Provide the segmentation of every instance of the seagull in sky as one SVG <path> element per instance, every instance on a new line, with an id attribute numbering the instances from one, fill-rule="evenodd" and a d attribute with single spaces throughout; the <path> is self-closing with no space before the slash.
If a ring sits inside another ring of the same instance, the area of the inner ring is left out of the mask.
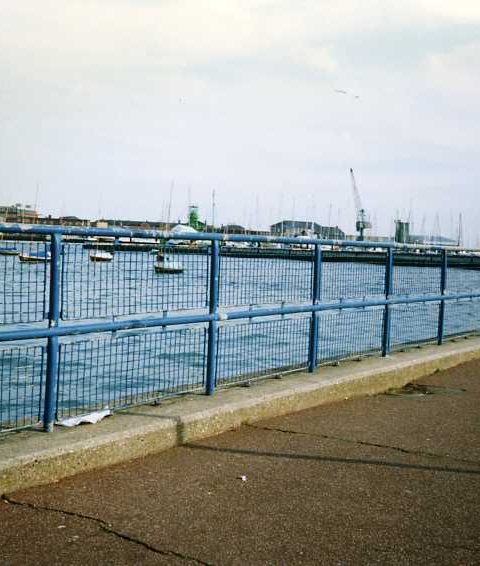
<path id="1" fill-rule="evenodd" d="M 352 94 L 348 91 L 341 89 L 334 89 L 334 92 L 344 95 L 348 95 L 355 96 L 353 97 L 357 99 L 361 98 L 357 95 L 354 95 Z"/>

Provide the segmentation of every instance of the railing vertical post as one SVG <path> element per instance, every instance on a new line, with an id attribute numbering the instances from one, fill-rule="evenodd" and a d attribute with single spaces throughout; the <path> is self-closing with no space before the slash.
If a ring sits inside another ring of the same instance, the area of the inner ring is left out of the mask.
<path id="1" fill-rule="evenodd" d="M 448 267 L 447 250 L 442 250 L 441 267 L 440 293 L 445 296 L 447 281 L 447 265 Z M 440 346 L 443 342 L 444 331 L 445 309 L 445 300 L 441 300 L 439 307 L 438 331 L 437 338 L 437 342 Z"/>
<path id="2" fill-rule="evenodd" d="M 206 395 L 212 395 L 215 389 L 217 362 L 217 344 L 218 322 L 215 320 L 209 322 L 208 331 L 207 365 L 206 372 Z M 220 257 L 219 240 L 213 240 L 211 250 L 209 297 L 209 314 L 218 314 L 219 295 Z"/>
<path id="3" fill-rule="evenodd" d="M 313 372 L 317 364 L 318 346 L 318 340 L 319 314 L 314 311 L 311 318 L 309 347 L 308 368 L 308 372 Z M 316 243 L 314 251 L 313 276 L 312 287 L 312 302 L 314 306 L 319 303 L 321 291 L 321 275 L 322 257 L 320 245 Z"/>
<path id="4" fill-rule="evenodd" d="M 385 307 L 383 321 L 382 350 L 382 356 L 387 356 L 390 351 L 391 320 L 391 307 L 387 304 Z M 387 256 L 385 268 L 385 296 L 387 300 L 393 292 L 393 279 L 394 257 L 394 251 L 392 247 L 389 247 L 387 251 Z"/>
<path id="5" fill-rule="evenodd" d="M 56 392 L 58 368 L 59 348 L 59 341 L 58 337 L 49 337 L 47 343 L 47 358 L 46 371 L 45 394 L 43 424 L 45 432 L 52 432 L 55 418 L 55 412 Z M 61 234 L 55 233 L 51 235 L 50 250 L 51 255 L 50 268 L 49 303 L 49 314 L 48 319 L 49 327 L 57 327 L 60 316 L 60 289 L 61 259 Z"/>

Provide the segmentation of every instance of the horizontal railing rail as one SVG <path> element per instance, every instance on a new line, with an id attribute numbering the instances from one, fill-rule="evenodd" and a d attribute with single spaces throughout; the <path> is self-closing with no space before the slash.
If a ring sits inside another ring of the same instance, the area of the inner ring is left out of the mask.
<path id="1" fill-rule="evenodd" d="M 246 309 L 191 315 L 176 315 L 157 317 L 150 317 L 91 323 L 80 323 L 72 325 L 0 331 L 0 342 L 8 342 L 20 340 L 28 340 L 81 335 L 106 332 L 114 332 L 147 328 L 174 326 L 238 320 L 297 314 L 354 309 L 360 309 L 390 305 L 396 305 L 472 299 L 480 299 L 480 291 L 473 293 L 462 293 L 451 295 L 414 295 L 410 296 L 359 300 L 344 300 L 328 303 L 284 306 L 265 308 L 258 307 Z"/>
<path id="2" fill-rule="evenodd" d="M 322 240 L 317 238 L 208 233 L 176 233 L 134 229 L 0 224 L 0 233 L 10 235 L 10 246 L 0 258 L 4 286 L 0 295 L 0 432 L 42 424 L 46 431 L 51 431 L 55 422 L 72 413 L 81 414 L 106 405 L 116 409 L 188 391 L 199 391 L 212 395 L 217 387 L 303 367 L 313 372 L 319 363 L 360 354 L 378 353 L 386 357 L 394 347 L 431 340 L 441 344 L 446 336 L 478 331 L 480 315 L 480 264 L 465 263 L 458 248 L 388 242 Z M 92 237 L 101 238 L 154 240 L 154 259 L 143 249 L 115 252 L 115 258 L 92 254 Z M 226 242 L 301 248 L 298 253 L 310 252 L 303 262 L 290 261 L 296 252 L 253 256 L 245 249 L 224 250 Z M 363 249 L 357 262 L 348 256 L 346 263 L 334 256 L 325 261 L 329 245 L 341 254 L 353 249 Z M 408 265 L 397 264 L 397 253 L 434 252 L 435 264 L 422 254 Z M 200 250 L 171 245 L 175 240 L 208 244 Z M 28 235 L 45 237 L 45 242 L 28 241 Z M 20 262 L 15 260 L 15 234 Z"/>

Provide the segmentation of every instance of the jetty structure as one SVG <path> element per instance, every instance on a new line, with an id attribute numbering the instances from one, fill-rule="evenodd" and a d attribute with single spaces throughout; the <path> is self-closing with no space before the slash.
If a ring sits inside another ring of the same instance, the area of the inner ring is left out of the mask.
<path id="1" fill-rule="evenodd" d="M 220 255 L 225 257 L 292 260 L 297 261 L 312 261 L 314 250 L 286 245 L 282 247 L 274 247 L 267 244 L 242 247 L 224 245 L 231 240 L 226 239 L 220 247 Z M 385 264 L 385 251 L 381 249 L 340 249 L 344 241 L 338 240 L 324 246 L 322 253 L 323 261 L 330 262 L 378 264 Z M 424 250 L 424 246 L 420 245 L 414 250 L 398 251 L 395 256 L 395 264 L 414 267 L 437 267 L 441 265 L 441 254 Z M 145 244 L 134 244 L 118 242 L 96 244 L 88 242 L 84 244 L 84 248 L 120 252 L 150 252 L 156 250 L 157 245 L 153 243 Z M 449 264 L 453 267 L 468 269 L 480 269 L 480 253 L 453 249 Z M 200 255 L 208 255 L 209 251 L 206 246 L 184 244 L 175 246 L 177 253 Z"/>
<path id="2" fill-rule="evenodd" d="M 223 234 L 220 244 L 220 255 L 226 257 L 269 259 L 278 259 L 298 261 L 311 261 L 315 252 L 307 246 L 301 247 L 302 239 L 298 237 L 298 244 L 278 244 L 274 246 L 267 242 L 240 247 L 224 245 L 235 240 L 233 235 Z M 371 245 L 361 249 L 356 249 L 351 247 L 348 240 L 330 240 L 323 245 L 322 254 L 324 262 L 345 262 L 375 264 L 383 264 L 385 260 L 385 250 L 377 247 L 375 242 L 363 242 Z M 84 248 L 88 250 L 107 252 L 111 254 L 119 252 L 142 252 L 149 253 L 158 250 L 158 241 L 154 239 L 142 242 L 137 241 L 131 242 L 129 238 L 118 238 L 107 241 L 96 240 L 92 241 L 84 237 L 79 236 L 68 239 L 72 243 L 81 243 Z M 441 265 L 441 257 L 439 253 L 429 250 L 427 244 L 410 245 L 403 250 L 399 249 L 395 255 L 395 265 L 418 267 L 437 267 Z M 456 246 L 449 246 L 450 252 L 450 266 L 465 269 L 480 269 L 480 250 L 465 250 Z M 175 252 L 185 254 L 208 255 L 209 251 L 207 246 L 187 243 L 185 238 L 185 244 L 175 245 Z M 33 241 L 47 241 L 44 235 L 27 236 L 23 234 L 16 234 L 15 237 L 5 235 L 5 242 L 10 241 L 8 249 L 15 253 L 15 246 L 12 242 Z"/>

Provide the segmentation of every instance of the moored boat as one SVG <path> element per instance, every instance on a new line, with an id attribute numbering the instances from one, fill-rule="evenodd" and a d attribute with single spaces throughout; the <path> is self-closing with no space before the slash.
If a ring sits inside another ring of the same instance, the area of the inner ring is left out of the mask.
<path id="1" fill-rule="evenodd" d="M 41 252 L 30 252 L 20 253 L 18 257 L 21 262 L 32 263 L 36 263 L 47 262 L 51 260 L 51 256 L 50 252 L 39 251 Z"/>
<path id="2" fill-rule="evenodd" d="M 96 262 L 107 262 L 112 261 L 113 257 L 113 254 L 107 251 L 97 250 L 93 251 L 89 254 L 89 256 L 90 260 Z"/>
<path id="3" fill-rule="evenodd" d="M 160 253 L 158 253 L 154 267 L 156 273 L 174 274 L 183 273 L 184 269 L 183 265 L 179 262 L 173 260 L 167 256 L 164 256 Z"/>
<path id="4" fill-rule="evenodd" d="M 19 255 L 20 253 L 18 249 L 14 246 L 0 246 L 0 255 Z"/>

